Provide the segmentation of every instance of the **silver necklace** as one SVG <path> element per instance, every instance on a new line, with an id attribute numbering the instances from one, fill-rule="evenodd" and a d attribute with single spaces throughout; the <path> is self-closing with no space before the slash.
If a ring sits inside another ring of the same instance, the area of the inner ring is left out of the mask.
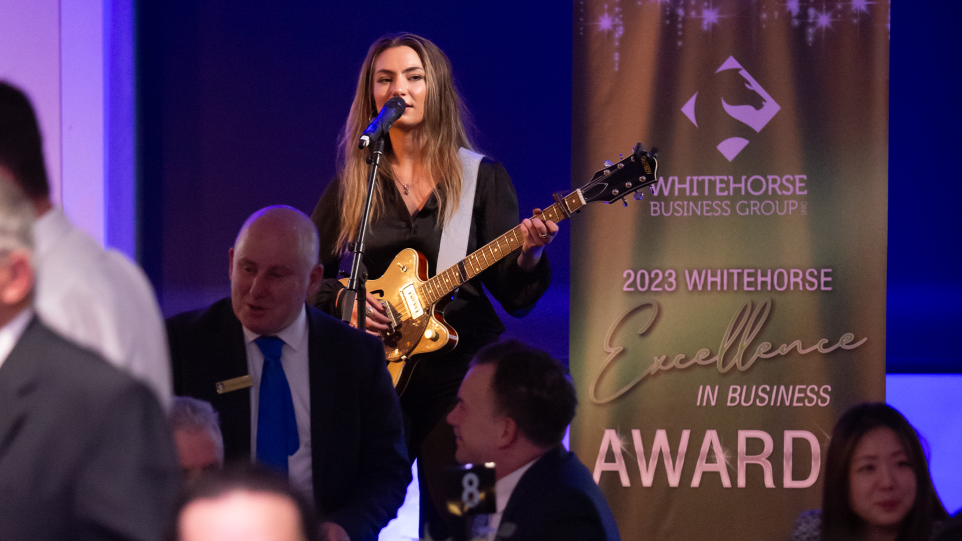
<path id="1" fill-rule="evenodd" d="M 398 184 L 402 187 L 403 193 L 406 196 L 410 195 L 410 189 L 414 186 L 420 183 L 420 180 L 409 183 L 407 184 L 400 183 L 398 180 Z"/>

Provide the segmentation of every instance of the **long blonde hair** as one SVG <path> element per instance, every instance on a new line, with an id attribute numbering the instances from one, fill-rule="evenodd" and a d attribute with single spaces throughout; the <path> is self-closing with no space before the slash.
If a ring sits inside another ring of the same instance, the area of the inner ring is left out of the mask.
<path id="1" fill-rule="evenodd" d="M 469 116 L 455 88 L 449 59 L 437 46 L 425 38 L 409 33 L 385 35 L 374 42 L 369 49 L 360 73 L 356 92 L 345 126 L 340 135 L 338 150 L 338 162 L 340 186 L 339 201 L 341 210 L 339 233 L 333 250 L 339 256 L 357 233 L 366 196 L 369 166 L 366 162 L 368 150 L 357 149 L 357 141 L 369 123 L 378 113 L 373 94 L 374 68 L 377 57 L 386 49 L 402 46 L 411 47 L 418 55 L 425 69 L 426 90 L 423 121 L 414 129 L 414 136 L 421 150 L 420 158 L 426 171 L 435 182 L 433 192 L 439 203 L 438 228 L 456 212 L 461 195 L 461 178 L 462 166 L 458 148 L 473 149 L 466 126 L 469 122 Z M 385 139 L 385 159 L 379 168 L 379 184 L 382 188 L 374 191 L 372 220 L 376 220 L 383 208 L 383 188 L 394 180 L 393 167 L 394 156 L 389 137 Z"/>

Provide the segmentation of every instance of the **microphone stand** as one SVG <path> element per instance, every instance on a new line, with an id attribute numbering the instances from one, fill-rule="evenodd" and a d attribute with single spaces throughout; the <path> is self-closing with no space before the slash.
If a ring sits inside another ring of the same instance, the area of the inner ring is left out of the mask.
<path id="1" fill-rule="evenodd" d="M 342 307 L 342 321 L 350 324 L 352 312 L 356 299 L 358 308 L 357 313 L 357 327 L 361 330 L 366 330 L 366 291 L 367 271 L 362 261 L 365 248 L 365 239 L 371 212 L 374 191 L 376 187 L 377 172 L 384 150 L 384 136 L 377 139 L 372 146 L 372 153 L 368 160 L 371 167 L 368 185 L 368 191 L 364 209 L 355 242 L 350 244 L 350 249 L 353 254 L 350 276 Z"/>

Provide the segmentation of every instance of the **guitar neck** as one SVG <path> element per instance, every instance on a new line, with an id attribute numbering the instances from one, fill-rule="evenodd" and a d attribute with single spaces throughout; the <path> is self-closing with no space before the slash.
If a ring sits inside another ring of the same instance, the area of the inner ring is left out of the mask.
<path id="1" fill-rule="evenodd" d="M 426 305 L 433 305 L 462 285 L 519 248 L 523 245 L 524 236 L 520 224 L 506 233 L 495 239 L 449 268 L 420 284 L 419 292 Z M 586 204 L 580 190 L 576 190 L 543 211 L 540 218 L 559 223 Z"/>

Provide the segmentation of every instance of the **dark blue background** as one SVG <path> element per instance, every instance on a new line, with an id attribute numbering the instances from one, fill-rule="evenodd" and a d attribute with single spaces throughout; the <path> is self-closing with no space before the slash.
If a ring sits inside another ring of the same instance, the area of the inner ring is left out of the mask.
<path id="1" fill-rule="evenodd" d="M 361 62 L 369 44 L 383 33 L 404 30 L 428 36 L 450 56 L 458 83 L 475 118 L 481 150 L 504 163 L 514 179 L 522 212 L 551 203 L 551 193 L 586 179 L 571 179 L 572 4 L 563 2 L 373 2 L 336 4 L 299 0 L 276 3 L 229 0 L 167 1 L 149 0 L 138 3 L 138 80 L 140 161 L 140 241 L 143 265 L 156 286 L 166 315 L 197 307 L 228 294 L 227 251 L 240 224 L 252 211 L 270 204 L 288 204 L 309 213 L 333 174 L 335 145 L 353 95 Z M 957 208 L 962 193 L 954 160 L 958 154 L 960 121 L 957 23 L 962 12 L 959 3 L 897 3 L 892 18 L 890 115 L 888 372 L 962 372 L 962 355 L 952 339 L 962 322 L 957 308 L 962 300 L 962 272 L 958 264 L 962 214 Z M 508 323 L 510 333 L 567 358 L 569 269 L 567 225 L 564 233 L 549 250 L 555 276 L 550 292 L 526 319 Z M 624 149 L 610 149 L 613 157 L 635 142 L 626 140 Z"/>

